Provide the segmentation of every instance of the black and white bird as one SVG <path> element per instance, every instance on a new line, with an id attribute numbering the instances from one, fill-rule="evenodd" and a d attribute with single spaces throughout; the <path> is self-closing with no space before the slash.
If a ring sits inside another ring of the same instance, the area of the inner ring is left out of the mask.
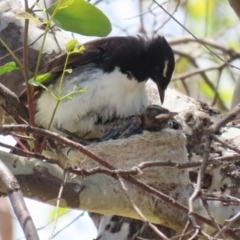
<path id="1" fill-rule="evenodd" d="M 67 69 L 72 68 L 72 73 L 66 73 L 62 88 L 62 96 L 72 92 L 76 85 L 80 88 L 86 88 L 86 92 L 72 95 L 72 100 L 66 99 L 61 101 L 55 113 L 50 130 L 55 131 L 60 128 L 85 138 L 100 138 L 104 136 L 106 132 L 106 126 L 118 119 L 125 119 L 135 115 L 140 115 L 146 107 L 150 105 L 147 95 L 145 84 L 148 79 L 152 79 L 157 84 L 161 102 L 164 102 L 164 92 L 168 85 L 171 79 L 175 64 L 173 51 L 167 42 L 164 37 L 159 36 L 152 39 L 148 39 L 140 37 L 113 37 L 105 38 L 89 42 L 84 45 L 85 49 L 83 54 L 72 54 L 68 62 Z M 139 220 L 127 220 L 134 224 L 123 224 L 127 219 L 119 217 L 118 225 L 121 226 L 112 236 L 112 229 L 105 229 L 105 223 L 116 218 L 107 216 L 101 216 L 100 225 L 97 239 L 106 240 L 106 239 L 127 240 L 131 240 L 139 233 L 134 231 L 132 227 L 143 225 Z M 56 101 L 48 91 L 41 91 L 36 101 L 36 108 L 35 121 L 37 125 L 48 128 L 50 122 L 56 105 Z M 52 82 L 47 85 L 48 89 L 57 95 L 58 87 L 66 58 L 66 54 L 62 54 L 47 64 L 40 73 L 52 73 L 54 76 Z M 149 124 L 145 119 L 141 118 L 141 123 L 148 128 Z M 110 239 L 103 232 L 109 233 Z M 142 225 L 135 224 L 136 221 Z"/>
<path id="2" fill-rule="evenodd" d="M 164 37 L 160 36 L 150 39 L 128 36 L 130 37 L 110 37 L 88 42 L 84 44 L 85 49 L 83 53 L 76 53 L 71 55 L 66 68 L 72 68 L 72 73 L 66 73 L 62 88 L 62 96 L 72 92 L 76 85 L 82 88 L 86 88 L 86 92 L 72 95 L 72 100 L 68 99 L 62 100 L 57 108 L 50 130 L 56 131 L 56 128 L 60 127 L 70 132 L 77 133 L 81 136 L 91 135 L 95 131 L 101 132 L 98 127 L 103 125 L 107 122 L 120 118 L 125 118 L 139 113 L 150 104 L 146 92 L 145 84 L 148 79 L 152 79 L 157 85 L 161 101 L 164 102 L 164 92 L 168 85 L 171 79 L 175 64 L 173 51 L 167 42 Z M 36 101 L 36 108 L 35 121 L 37 125 L 47 128 L 49 124 L 56 105 L 56 99 L 47 91 L 43 91 Z M 40 73 L 52 73 L 54 77 L 47 87 L 51 91 L 57 95 L 58 87 L 66 58 L 66 54 L 62 54 L 48 63 Z"/>

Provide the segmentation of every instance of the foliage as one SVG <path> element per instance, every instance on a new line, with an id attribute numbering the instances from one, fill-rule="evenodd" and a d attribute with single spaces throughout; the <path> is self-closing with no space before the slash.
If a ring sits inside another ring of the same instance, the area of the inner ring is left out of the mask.
<path id="1" fill-rule="evenodd" d="M 51 6 L 46 10 L 52 16 L 57 8 L 59 9 L 53 17 L 53 21 L 56 25 L 65 30 L 77 33 L 88 36 L 99 36 L 103 37 L 109 34 L 111 30 L 111 24 L 108 18 L 97 8 L 91 4 L 84 0 L 59 0 Z"/>

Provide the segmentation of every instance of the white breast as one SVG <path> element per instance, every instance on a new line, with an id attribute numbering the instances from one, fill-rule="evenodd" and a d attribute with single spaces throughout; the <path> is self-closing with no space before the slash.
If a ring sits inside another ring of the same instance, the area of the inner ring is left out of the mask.
<path id="1" fill-rule="evenodd" d="M 94 126 L 100 116 L 103 121 L 110 119 L 115 116 L 122 118 L 130 116 L 135 114 L 139 114 L 143 109 L 149 105 L 145 87 L 145 82 L 140 83 L 134 79 L 129 80 L 126 75 L 121 74 L 118 68 L 108 74 L 98 69 L 79 67 L 65 77 L 62 94 L 62 96 L 72 91 L 76 84 L 81 88 L 87 88 L 86 93 L 79 93 L 72 96 L 72 100 L 66 99 L 60 102 L 54 117 L 53 123 L 50 128 L 51 130 L 56 131 L 54 127 L 56 125 L 60 126 L 72 132 L 87 132 L 94 131 Z M 36 124 L 47 128 L 50 122 L 57 101 L 46 91 L 44 91 L 36 102 L 36 108 L 37 112 L 35 116 Z M 58 90 L 54 90 L 59 83 L 58 79 L 55 84 L 49 86 L 49 89 L 56 94 Z M 67 80 L 71 77 L 71 81 Z"/>

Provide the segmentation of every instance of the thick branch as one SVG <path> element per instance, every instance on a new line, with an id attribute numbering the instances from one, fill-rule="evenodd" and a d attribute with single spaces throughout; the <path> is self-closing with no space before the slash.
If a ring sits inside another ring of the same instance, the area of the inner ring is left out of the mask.
<path id="1" fill-rule="evenodd" d="M 36 228 L 35 227 L 32 219 L 29 213 L 25 204 L 21 190 L 17 180 L 16 179 L 13 175 L 11 171 L 5 166 L 1 160 L 0 161 L 0 180 L 5 189 L 10 200 L 15 214 L 17 217 L 20 224 L 25 235 L 26 239 L 31 240 L 35 239 L 37 240 L 39 239 Z"/>

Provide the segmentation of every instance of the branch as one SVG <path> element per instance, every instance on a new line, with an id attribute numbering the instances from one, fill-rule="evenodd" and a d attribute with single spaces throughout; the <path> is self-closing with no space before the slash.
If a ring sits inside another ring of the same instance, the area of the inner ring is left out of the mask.
<path id="1" fill-rule="evenodd" d="M 207 45 L 214 48 L 219 50 L 225 54 L 230 56 L 231 57 L 236 57 L 236 58 L 240 56 L 240 52 L 236 51 L 233 49 L 226 47 L 222 44 L 217 41 L 216 41 L 212 39 L 198 38 L 198 40 L 197 40 L 190 36 L 182 36 L 182 37 L 171 39 L 168 41 L 171 46 L 179 45 L 182 44 L 186 44 L 190 42 L 202 44 Z M 225 61 L 224 63 L 226 64 Z"/>
<path id="2" fill-rule="evenodd" d="M 29 118 L 28 115 L 28 111 L 26 107 L 22 104 L 20 102 L 17 96 L 7 88 L 4 85 L 0 84 L 0 105 L 14 120 L 18 123 L 25 123 L 27 120 L 27 123 Z"/>
<path id="3" fill-rule="evenodd" d="M 233 9 L 239 18 L 240 18 L 240 7 L 239 0 L 229 0 L 230 5 Z"/>
<path id="4" fill-rule="evenodd" d="M 236 117 L 240 112 L 240 104 L 239 104 L 224 117 L 220 120 L 217 122 L 212 125 L 214 126 L 211 126 L 211 130 L 213 133 L 218 132 L 220 131 L 221 127 L 225 126 L 228 123 L 234 120 Z"/>
<path id="5" fill-rule="evenodd" d="M 25 204 L 21 190 L 17 180 L 13 175 L 11 171 L 5 166 L 1 160 L 0 161 L 0 180 L 5 189 L 10 200 L 15 214 L 17 217 L 20 224 L 25 235 L 26 239 L 30 240 L 34 239 L 38 240 L 39 239 L 36 228 L 35 228 L 34 224 Z"/>

